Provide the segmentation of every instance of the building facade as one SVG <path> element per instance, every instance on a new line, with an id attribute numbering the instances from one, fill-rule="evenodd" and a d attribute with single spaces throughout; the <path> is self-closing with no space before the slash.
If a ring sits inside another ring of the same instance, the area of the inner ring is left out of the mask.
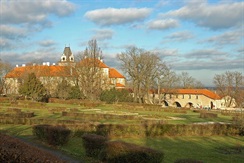
<path id="1" fill-rule="evenodd" d="M 225 107 L 223 103 L 223 101 L 219 95 L 214 92 L 207 89 L 176 89 L 166 92 L 163 90 L 162 90 L 159 98 L 158 94 L 151 94 L 151 99 L 154 99 L 159 100 L 160 98 L 160 102 L 163 106 L 182 107 L 186 107 L 190 108 L 192 107 L 202 109 L 200 108 L 216 109 Z"/>
<path id="2" fill-rule="evenodd" d="M 19 85 L 20 85 L 22 81 L 27 75 L 34 72 L 36 76 L 42 83 L 49 92 L 50 94 L 54 93 L 58 84 L 64 79 L 69 82 L 70 85 L 74 85 L 77 84 L 77 79 L 83 74 L 78 70 L 81 70 L 81 67 L 90 69 L 89 66 L 91 62 L 96 67 L 96 71 L 101 73 L 103 79 L 104 79 L 102 84 L 104 89 L 113 88 L 124 88 L 126 80 L 124 76 L 118 71 L 114 68 L 111 68 L 104 63 L 101 59 L 97 58 L 93 59 L 85 58 L 79 62 L 75 62 L 75 58 L 71 51 L 70 47 L 65 47 L 62 55 L 59 62 L 55 64 L 50 65 L 50 62 L 46 62 L 41 65 L 36 64 L 28 65 L 23 64 L 22 66 L 15 65 L 17 66 L 5 76 L 5 94 L 18 94 Z"/>

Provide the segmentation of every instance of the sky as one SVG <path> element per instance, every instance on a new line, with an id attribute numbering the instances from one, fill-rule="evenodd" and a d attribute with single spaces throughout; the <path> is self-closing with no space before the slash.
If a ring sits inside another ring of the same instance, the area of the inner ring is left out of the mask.
<path id="1" fill-rule="evenodd" d="M 69 46 L 74 55 L 79 55 L 87 46 L 89 40 L 96 39 L 104 57 L 104 61 L 108 66 L 120 69 L 120 63 L 116 55 L 126 51 L 127 48 L 133 46 L 157 53 L 161 59 L 177 73 L 188 72 L 191 76 L 200 81 L 206 86 L 212 86 L 214 74 L 221 74 L 227 71 L 237 71 L 244 74 L 244 2 L 241 0 L 91 0 L 0 0 L 0 59 L 15 65 L 38 61 L 56 63 L 59 61 L 65 46 Z"/>

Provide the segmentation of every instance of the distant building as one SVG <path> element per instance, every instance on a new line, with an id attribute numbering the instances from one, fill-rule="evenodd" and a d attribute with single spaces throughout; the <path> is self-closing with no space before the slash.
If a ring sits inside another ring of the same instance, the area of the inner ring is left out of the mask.
<path id="1" fill-rule="evenodd" d="M 103 88 L 125 88 L 125 77 L 118 71 L 114 68 L 109 67 L 101 60 L 97 58 L 93 59 L 86 58 L 77 63 L 75 60 L 74 56 L 71 51 L 70 47 L 65 47 L 62 55 L 60 60 L 57 65 L 55 64 L 50 65 L 50 63 L 46 62 L 41 65 L 34 64 L 28 65 L 22 64 L 22 66 L 17 66 L 5 76 L 5 80 L 6 90 L 4 90 L 6 94 L 18 94 L 18 88 L 21 83 L 23 78 L 30 73 L 35 73 L 37 77 L 51 94 L 54 93 L 58 84 L 62 79 L 66 79 L 71 85 L 75 85 L 76 80 L 75 82 L 74 78 L 79 74 L 76 71 L 78 65 L 83 64 L 83 65 L 91 61 L 96 62 L 96 67 L 103 72 L 103 77 L 106 78 L 106 82 L 102 84 L 107 86 Z"/>
<path id="2" fill-rule="evenodd" d="M 163 106 L 183 107 L 185 107 L 192 108 L 190 107 L 199 108 L 210 108 L 215 109 L 224 107 L 220 96 L 214 92 L 207 89 L 175 89 L 165 92 L 166 91 L 162 90 L 160 95 L 161 97 L 161 102 Z M 158 94 L 151 94 L 151 99 L 159 99 Z"/>

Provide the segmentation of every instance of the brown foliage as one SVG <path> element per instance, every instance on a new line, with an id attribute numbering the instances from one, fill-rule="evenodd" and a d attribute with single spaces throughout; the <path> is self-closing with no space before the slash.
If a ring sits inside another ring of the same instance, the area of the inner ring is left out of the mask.
<path id="1" fill-rule="evenodd" d="M 66 161 L 60 159 L 52 154 L 37 148 L 19 140 L 19 139 L 14 138 L 7 135 L 1 134 L 0 135 L 0 162 L 17 162 L 15 163 L 22 162 L 40 162 L 47 163 L 45 162 L 61 163 Z"/>

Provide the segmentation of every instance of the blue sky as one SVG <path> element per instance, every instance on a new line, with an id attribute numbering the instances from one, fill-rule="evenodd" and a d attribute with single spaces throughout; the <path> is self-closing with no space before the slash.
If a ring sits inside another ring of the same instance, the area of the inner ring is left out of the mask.
<path id="1" fill-rule="evenodd" d="M 117 54 L 125 51 L 127 47 L 134 46 L 155 52 L 175 71 L 179 73 L 183 71 L 187 72 L 192 76 L 207 86 L 212 85 L 212 81 L 215 74 L 219 74 L 228 71 L 238 71 L 244 73 L 244 3 L 240 0 L 112 0 L 108 1 L 104 0 L 39 0 L 0 0 L 0 58 L 13 64 L 21 64 L 35 61 L 52 62 L 58 62 L 65 46 L 70 46 L 74 55 L 77 55 L 87 47 L 87 42 L 92 39 L 97 39 L 98 43 L 102 50 L 105 63 L 109 66 L 119 68 L 119 63 L 116 57 Z"/>

